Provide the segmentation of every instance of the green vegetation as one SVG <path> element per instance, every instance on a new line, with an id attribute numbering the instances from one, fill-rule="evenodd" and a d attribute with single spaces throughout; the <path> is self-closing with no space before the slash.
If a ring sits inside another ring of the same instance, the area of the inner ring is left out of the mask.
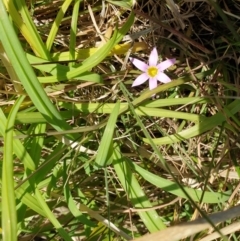
<path id="1" fill-rule="evenodd" d="M 228 6 L 222 1 L 156 1 L 120 1 L 50 0 L 14 1 L 0 0 L 0 107 L 1 211 L 0 238 L 5 241 L 28 240 L 140 240 L 240 240 L 238 218 L 240 214 L 239 201 L 240 155 L 239 132 L 240 128 L 239 65 L 240 38 L 239 33 L 239 1 L 231 1 Z M 134 57 L 146 62 L 151 51 L 155 46 L 160 54 L 159 61 L 176 58 L 176 63 L 163 72 L 173 81 L 149 90 L 148 82 L 132 88 L 132 83 L 142 73 L 129 61 L 129 57 Z"/>

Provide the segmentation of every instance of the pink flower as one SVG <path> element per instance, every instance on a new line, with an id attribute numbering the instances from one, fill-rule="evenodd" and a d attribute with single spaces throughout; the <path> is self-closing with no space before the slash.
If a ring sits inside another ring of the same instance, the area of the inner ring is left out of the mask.
<path id="1" fill-rule="evenodd" d="M 134 58 L 129 58 L 132 63 L 140 70 L 144 72 L 136 78 L 132 85 L 132 87 L 140 85 L 147 81 L 149 78 L 149 86 L 150 90 L 151 90 L 157 87 L 157 81 L 159 81 L 163 83 L 167 83 L 171 81 L 171 80 L 167 75 L 163 73 L 163 71 L 173 65 L 176 61 L 176 59 L 169 59 L 162 62 L 158 64 L 158 53 L 156 49 L 157 48 L 154 48 L 151 53 L 149 57 L 149 64 L 147 64 L 138 59 Z"/>

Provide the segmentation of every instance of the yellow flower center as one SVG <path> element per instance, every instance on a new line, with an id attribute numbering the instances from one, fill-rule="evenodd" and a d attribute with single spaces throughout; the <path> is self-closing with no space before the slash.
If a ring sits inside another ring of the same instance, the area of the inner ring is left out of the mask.
<path id="1" fill-rule="evenodd" d="M 151 78 L 152 76 L 152 78 L 156 76 L 158 72 L 158 69 L 154 66 L 152 66 L 147 69 L 147 73 Z"/>

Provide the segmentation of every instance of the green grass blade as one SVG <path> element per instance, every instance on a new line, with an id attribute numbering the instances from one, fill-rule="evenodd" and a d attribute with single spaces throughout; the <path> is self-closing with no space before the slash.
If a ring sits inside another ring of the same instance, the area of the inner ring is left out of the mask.
<path id="1" fill-rule="evenodd" d="M 26 192 L 27 189 L 29 185 L 26 184 L 28 183 L 24 183 L 24 184 L 16 189 L 15 192 L 16 197 L 30 209 L 37 213 L 38 214 L 43 215 L 41 216 L 46 217 L 46 215 L 44 211 L 35 197 L 34 197 L 28 192 Z"/>
<path id="2" fill-rule="evenodd" d="M 101 167 L 105 167 L 109 159 L 109 158 L 112 154 L 112 148 L 113 136 L 115 128 L 115 125 L 118 117 L 120 105 L 120 102 L 117 102 L 114 107 L 112 113 L 111 113 L 102 138 L 101 141 L 98 151 L 98 153 L 95 162 L 97 166 Z"/>
<path id="3" fill-rule="evenodd" d="M 44 72 L 49 73 L 54 76 L 54 75 L 59 77 L 60 78 L 65 78 L 66 74 L 70 71 L 74 69 L 74 67 L 71 67 L 67 66 L 57 63 L 53 63 L 50 61 L 46 61 L 46 60 L 27 53 L 26 55 L 28 60 L 33 67 L 34 68 L 40 70 Z M 92 82 L 101 83 L 103 82 L 102 77 L 98 74 L 87 71 L 75 77 L 75 79 L 80 80 L 88 81 Z M 38 78 L 41 84 L 42 83 L 49 83 L 44 81 L 47 80 L 41 77 L 40 77 Z M 55 82 L 58 82 L 58 79 L 55 78 Z M 61 77 L 58 76 L 63 76 Z"/>
<path id="4" fill-rule="evenodd" d="M 108 2 L 112 4 L 120 7 L 125 8 L 129 10 L 131 10 L 131 9 L 133 6 L 133 1 L 131 0 L 119 1 L 105 0 Z"/>
<path id="5" fill-rule="evenodd" d="M 45 50 L 46 48 L 42 42 L 40 38 L 35 35 L 38 32 L 34 32 L 37 30 L 32 31 L 32 28 L 36 29 L 35 28 L 33 23 L 33 26 L 27 25 L 29 20 L 27 19 L 25 19 L 26 23 L 27 24 L 25 24 L 16 8 L 14 4 L 14 1 L 10 1 L 4 0 L 5 4 L 5 5 L 15 24 L 19 29 L 25 38 L 28 43 L 32 48 L 35 53 L 39 56 L 43 57 L 48 57 L 48 53 Z M 20 2 L 19 4 L 19 1 L 16 1 L 18 5 L 22 6 Z M 20 6 L 20 9 L 21 13 L 25 10 L 21 10 L 21 7 Z M 25 18 L 24 14 L 23 17 L 24 18 Z M 2 2 L 4 1 L 2 0 L 1 0 Z"/>
<path id="6" fill-rule="evenodd" d="M 135 208 L 148 208 L 152 207 L 152 205 L 143 191 L 140 185 L 132 172 L 130 165 L 126 161 L 121 155 L 120 149 L 117 145 L 114 145 L 113 158 L 114 159 L 113 164 L 118 177 L 131 202 Z M 163 223 L 155 210 L 149 210 L 151 211 L 142 212 L 138 212 L 138 213 L 145 225 L 148 229 L 150 232 L 154 232 L 158 230 L 164 229 L 165 227 L 164 223 Z"/>
<path id="7" fill-rule="evenodd" d="M 200 97 L 190 97 L 184 98 L 184 97 L 182 98 L 173 98 L 153 100 L 145 102 L 142 105 L 146 107 L 162 107 L 178 105 L 190 105 L 198 103 L 199 104 L 206 103 L 210 102 L 210 98 Z"/>
<path id="8" fill-rule="evenodd" d="M 36 199 L 37 199 L 39 203 L 46 215 L 46 216 L 51 222 L 59 233 L 63 240 L 68 241 L 72 241 L 72 240 L 68 233 L 64 230 L 62 226 L 51 211 L 48 206 L 39 190 L 36 187 L 35 193 Z"/>
<path id="9" fill-rule="evenodd" d="M 64 188 L 64 194 L 67 204 L 68 207 L 73 216 L 77 218 L 76 219 L 85 225 L 87 225 L 89 227 L 95 227 L 95 225 L 92 221 L 88 219 L 86 215 L 81 212 L 77 207 L 73 198 L 72 193 L 71 195 L 71 190 L 68 183 L 65 183 Z M 67 176 L 65 171 L 64 173 L 64 182 L 68 181 L 67 180 Z M 79 206 L 81 206 L 81 203 L 79 203 Z"/>
<path id="10" fill-rule="evenodd" d="M 26 1 L 22 0 L 17 0 L 19 1 L 15 1 L 18 8 L 19 13 L 21 14 L 23 21 L 26 26 L 28 30 L 28 35 L 30 40 L 31 38 L 31 42 L 29 43 L 35 53 L 46 60 L 46 59 L 50 60 L 51 59 L 50 54 L 42 40 L 37 29 L 30 16 L 28 9 L 26 5 Z M 20 28 L 21 30 L 21 25 Z"/>
<path id="11" fill-rule="evenodd" d="M 199 122 L 205 120 L 204 116 L 198 115 L 196 114 L 186 113 L 178 111 L 173 111 L 165 109 L 157 108 L 151 107 L 153 108 L 140 106 L 135 109 L 136 113 L 140 116 L 145 116 L 166 117 L 179 119 L 183 119 L 195 122 Z M 74 104 L 75 109 L 78 111 L 86 113 L 106 113 L 111 114 L 115 106 L 115 104 L 111 103 L 107 104 L 97 103 L 80 103 L 78 104 Z M 61 106 L 67 109 L 71 109 L 73 105 L 73 104 L 59 102 L 59 106 Z M 128 108 L 128 103 L 121 103 L 120 106 L 120 110 L 124 110 L 124 109 Z M 167 103 L 168 99 L 164 101 Z M 129 114 L 129 112 L 126 113 Z"/>
<path id="12" fill-rule="evenodd" d="M 34 162 L 29 154 L 26 150 L 24 146 L 22 144 L 20 140 L 14 138 L 13 141 L 13 150 L 14 152 L 20 160 L 24 163 L 25 167 L 31 170 L 35 170 L 36 166 Z M 1 108 L 0 109 L 0 135 L 4 136 L 7 120 Z M 16 136 L 15 132 L 14 135 L 15 136 Z"/>
<path id="13" fill-rule="evenodd" d="M 230 105 L 225 107 L 224 109 L 224 113 L 223 115 L 222 111 L 216 114 L 215 115 L 204 119 L 204 121 L 199 123 L 192 127 L 186 130 L 184 130 L 178 133 L 171 135 L 165 137 L 152 139 L 153 142 L 158 145 L 165 144 L 169 144 L 178 142 L 186 140 L 199 135 L 207 131 L 211 130 L 226 121 L 227 116 L 228 118 L 237 113 L 240 109 L 240 101 L 238 100 L 234 100 Z M 144 143 L 150 143 L 150 142 L 148 138 L 143 138 Z"/>
<path id="14" fill-rule="evenodd" d="M 142 168 L 138 165 L 129 160 L 128 159 L 128 164 L 138 173 L 146 180 L 151 183 L 157 187 L 161 188 L 165 191 L 173 194 L 179 197 L 185 198 L 188 199 L 186 195 L 181 189 L 178 184 L 171 181 L 167 180 L 148 171 Z M 230 195 L 229 193 L 223 193 L 204 191 L 204 195 L 203 196 L 203 191 L 189 188 L 182 186 L 187 194 L 190 196 L 193 201 L 198 202 L 199 202 L 201 199 L 203 203 L 218 203 L 225 202 L 229 199 Z"/>
<path id="15" fill-rule="evenodd" d="M 2 191 L 1 195 L 2 201 L 2 226 L 3 240 L 17 241 L 17 222 L 16 207 L 14 189 L 13 166 L 13 137 L 14 123 L 16 115 L 21 104 L 25 97 L 26 96 L 21 96 L 15 103 L 15 104 L 12 108 L 7 120 L 5 131 L 4 140 L 4 154 L 3 158 L 2 177 Z"/>
<path id="16" fill-rule="evenodd" d="M 81 0 L 75 0 L 75 1 L 73 9 L 72 19 L 71 23 L 70 36 L 69 53 L 69 59 L 71 60 L 75 60 L 75 51 L 76 45 L 77 27 L 78 17 L 79 11 L 79 7 Z M 73 67 L 74 65 L 75 64 L 70 62 L 69 64 L 70 68 L 71 66 Z"/>
<path id="17" fill-rule="evenodd" d="M 43 136 L 38 136 L 39 133 L 44 133 L 46 129 L 46 124 L 40 123 L 41 124 L 33 125 L 32 124 L 33 130 L 28 134 L 36 135 L 36 136 L 30 139 L 28 145 L 30 149 L 29 153 L 31 156 L 35 161 L 37 167 L 40 161 L 42 148 L 43 148 L 44 142 L 45 137 Z"/>
<path id="18" fill-rule="evenodd" d="M 65 0 L 58 13 L 57 16 L 54 21 L 46 42 L 46 46 L 49 51 L 50 51 L 51 48 L 57 33 L 59 27 L 64 16 L 64 15 L 72 1 L 73 0 Z"/>

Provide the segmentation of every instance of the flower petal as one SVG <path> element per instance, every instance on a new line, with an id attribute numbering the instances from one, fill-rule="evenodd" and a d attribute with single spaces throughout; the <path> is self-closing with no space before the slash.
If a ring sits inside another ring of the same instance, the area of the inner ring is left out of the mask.
<path id="1" fill-rule="evenodd" d="M 157 87 L 157 78 L 151 78 L 149 81 L 149 89 L 151 90 Z"/>
<path id="2" fill-rule="evenodd" d="M 134 65 L 140 70 L 144 72 L 146 72 L 146 71 L 148 67 L 148 65 L 144 62 L 138 59 L 134 58 L 129 57 L 131 58 L 129 58 L 130 60 L 133 64 Z"/>
<path id="3" fill-rule="evenodd" d="M 149 78 L 147 74 L 145 73 L 142 74 L 136 78 L 132 85 L 132 87 L 140 85 L 147 81 Z"/>
<path id="4" fill-rule="evenodd" d="M 171 82 L 171 79 L 165 74 L 161 72 L 159 72 L 157 78 L 157 80 L 163 83 L 167 83 Z"/>
<path id="5" fill-rule="evenodd" d="M 162 71 L 168 68 L 173 65 L 176 61 L 176 59 L 169 59 L 167 60 L 166 60 L 157 65 L 157 66 L 160 72 L 161 71 Z"/>
<path id="6" fill-rule="evenodd" d="M 156 48 L 154 47 L 150 54 L 149 59 L 149 66 L 157 66 L 158 58 L 158 53 Z"/>

